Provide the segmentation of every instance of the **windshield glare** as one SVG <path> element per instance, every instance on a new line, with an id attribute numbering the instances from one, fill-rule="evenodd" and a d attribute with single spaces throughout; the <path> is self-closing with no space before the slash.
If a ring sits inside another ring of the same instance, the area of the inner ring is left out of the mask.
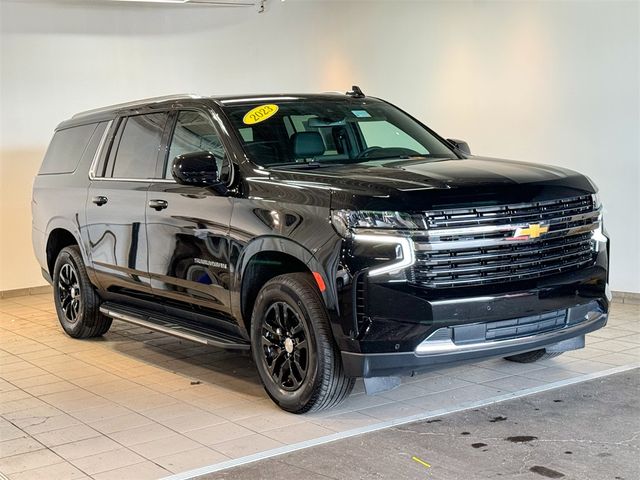
<path id="1" fill-rule="evenodd" d="M 279 102 L 277 98 L 270 103 L 249 103 L 224 105 L 224 109 L 233 126 L 238 132 L 247 155 L 256 164 L 267 167 L 284 165 L 305 164 L 323 165 L 356 163 L 388 159 L 399 159 L 415 157 L 440 158 L 458 158 L 451 150 L 422 126 L 398 109 L 381 101 L 359 100 L 350 98 L 331 100 L 284 100 Z"/>

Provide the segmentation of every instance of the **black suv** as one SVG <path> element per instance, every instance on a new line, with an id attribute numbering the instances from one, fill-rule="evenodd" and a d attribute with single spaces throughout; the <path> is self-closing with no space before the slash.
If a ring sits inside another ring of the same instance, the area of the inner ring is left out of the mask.
<path id="1" fill-rule="evenodd" d="M 496 356 L 526 363 L 584 346 L 584 335 L 606 325 L 608 310 L 608 244 L 595 185 L 585 176 L 562 168 L 471 156 L 466 142 L 444 139 L 401 109 L 355 89 L 341 94 L 202 97 L 185 95 L 144 100 L 78 114 L 58 126 L 33 188 L 33 244 L 45 277 L 53 284 L 56 308 L 62 328 L 73 338 L 102 336 L 116 319 L 224 349 L 250 349 L 267 394 L 284 410 L 299 413 L 335 406 L 350 393 L 356 377 L 364 377 L 368 393 L 397 386 L 400 375 Z"/>

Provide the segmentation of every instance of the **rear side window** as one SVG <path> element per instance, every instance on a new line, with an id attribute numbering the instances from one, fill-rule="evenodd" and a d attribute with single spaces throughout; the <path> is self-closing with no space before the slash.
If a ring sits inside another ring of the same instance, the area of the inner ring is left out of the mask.
<path id="1" fill-rule="evenodd" d="M 115 158 L 108 170 L 112 170 L 110 177 L 124 179 L 145 179 L 154 178 L 163 131 L 168 117 L 167 113 L 157 113 L 153 114 L 139 115 L 129 117 L 122 122 L 120 126 L 122 133 L 116 139 L 117 145 L 112 146 L 112 154 Z"/>
<path id="2" fill-rule="evenodd" d="M 103 139 L 108 122 L 103 122 L 98 124 L 83 154 L 81 164 L 84 165 L 91 165 L 92 162 Z"/>
<path id="3" fill-rule="evenodd" d="M 56 131 L 48 148 L 39 173 L 42 174 L 54 174 L 73 173 L 76 169 L 97 127 L 97 124 L 89 124 Z"/>

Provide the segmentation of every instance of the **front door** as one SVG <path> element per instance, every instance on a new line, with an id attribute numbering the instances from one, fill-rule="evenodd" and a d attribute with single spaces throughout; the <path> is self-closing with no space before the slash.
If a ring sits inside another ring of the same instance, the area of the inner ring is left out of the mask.
<path id="1" fill-rule="evenodd" d="M 123 117 L 116 121 L 109 140 L 103 149 L 102 158 L 93 168 L 86 209 L 87 221 L 87 235 L 90 259 L 98 281 L 104 290 L 112 293 L 144 298 L 150 297 L 151 291 L 148 273 L 147 238 L 145 223 L 147 190 L 154 180 L 162 136 L 168 117 L 167 112 Z"/>
<path id="2" fill-rule="evenodd" d="M 172 136 L 168 142 L 163 181 L 151 184 L 147 194 L 147 226 L 149 261 L 149 272 L 154 295 L 164 297 L 166 304 L 211 316 L 213 323 L 219 324 L 215 319 L 231 321 L 229 282 L 229 245 L 228 238 L 233 199 L 218 194 L 208 188 L 181 185 L 174 182 L 171 173 L 172 159 L 179 155 L 194 152 L 207 151 L 213 153 L 220 159 L 219 171 L 223 171 L 226 154 L 212 120 L 207 112 L 194 110 L 176 111 Z"/>

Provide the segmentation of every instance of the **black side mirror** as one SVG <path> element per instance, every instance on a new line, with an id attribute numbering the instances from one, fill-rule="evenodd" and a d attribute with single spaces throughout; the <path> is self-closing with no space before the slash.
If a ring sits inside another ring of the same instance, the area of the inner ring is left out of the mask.
<path id="1" fill-rule="evenodd" d="M 197 186 L 207 186 L 218 187 L 222 186 L 219 176 L 217 165 L 217 158 L 213 153 L 206 151 L 201 151 L 180 155 L 174 158 L 172 165 L 172 175 L 178 184 Z"/>
<path id="2" fill-rule="evenodd" d="M 468 143 L 462 140 L 456 139 L 447 139 L 447 140 L 454 148 L 467 155 L 471 155 L 470 147 L 469 147 Z"/>

